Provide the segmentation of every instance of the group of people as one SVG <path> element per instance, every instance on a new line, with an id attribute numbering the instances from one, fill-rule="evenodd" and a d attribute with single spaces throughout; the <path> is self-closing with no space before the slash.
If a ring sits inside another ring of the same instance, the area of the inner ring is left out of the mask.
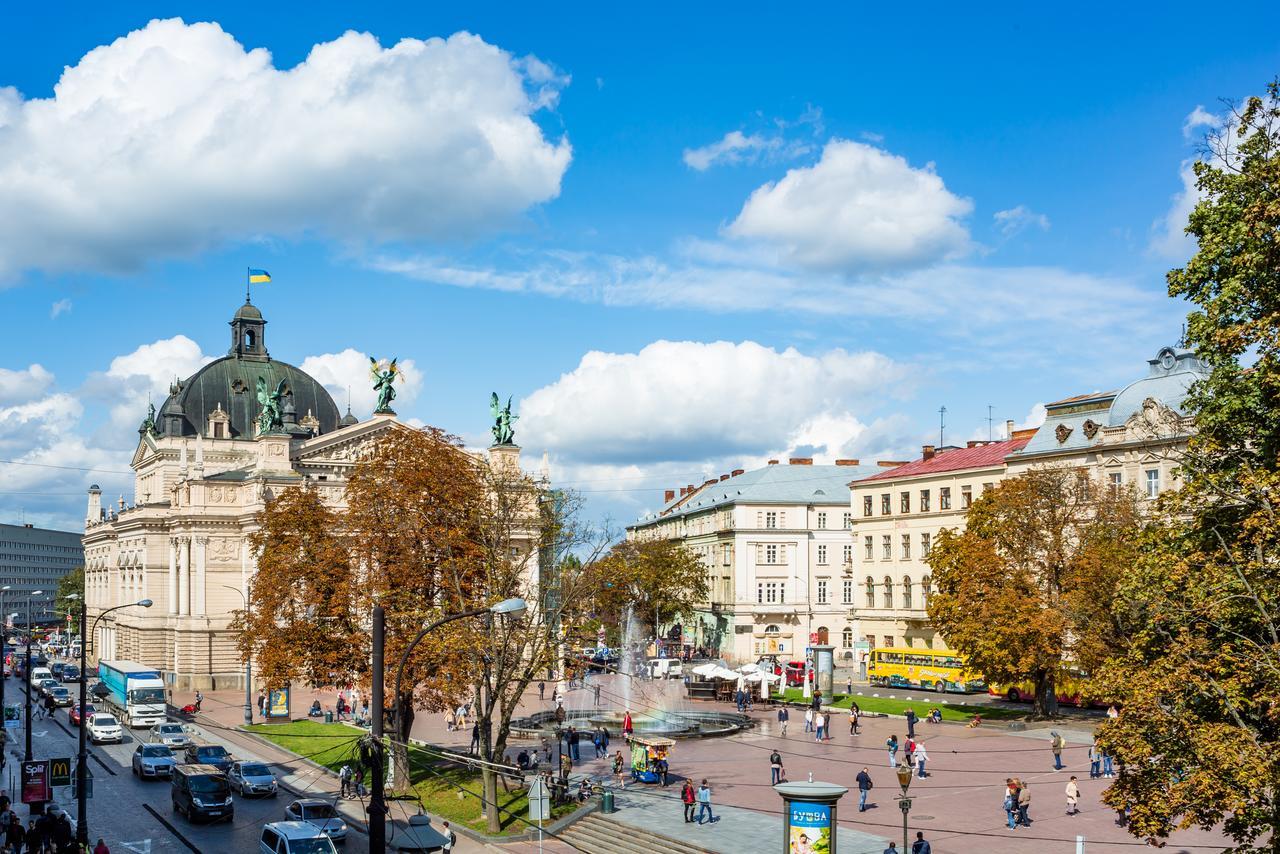
<path id="1" fill-rule="evenodd" d="M 711 801 L 712 792 L 708 780 L 704 778 L 696 791 L 690 780 L 686 779 L 682 787 L 681 798 L 684 809 L 684 823 L 696 823 L 702 826 L 705 817 L 707 823 L 712 823 L 718 820 L 712 812 Z"/>
<path id="2" fill-rule="evenodd" d="M 37 818 L 31 818 L 25 826 L 11 806 L 9 798 L 0 794 L 0 852 L 7 854 L 111 854 L 103 838 L 99 838 L 93 848 L 76 846 L 75 833 L 68 815 L 64 812 L 53 814 L 47 812 Z"/>
<path id="3" fill-rule="evenodd" d="M 471 716 L 471 711 L 472 703 L 469 701 L 457 707 L 446 710 L 445 717 L 446 730 L 452 732 L 452 731 L 465 729 L 468 720 Z"/>
<path id="4" fill-rule="evenodd" d="M 905 762 L 921 779 L 929 776 L 925 769 L 926 764 L 929 757 L 923 741 L 916 738 L 911 732 L 904 743 L 900 743 L 896 734 L 891 734 L 885 744 L 888 754 L 888 763 L 890 768 L 896 768 L 898 763 L 897 757 L 899 750 L 903 749 Z"/>
<path id="5" fill-rule="evenodd" d="M 341 798 L 354 797 L 362 798 L 368 793 L 364 784 L 365 772 L 364 766 L 361 762 L 354 770 L 350 764 L 344 764 L 339 771 L 340 793 Z"/>

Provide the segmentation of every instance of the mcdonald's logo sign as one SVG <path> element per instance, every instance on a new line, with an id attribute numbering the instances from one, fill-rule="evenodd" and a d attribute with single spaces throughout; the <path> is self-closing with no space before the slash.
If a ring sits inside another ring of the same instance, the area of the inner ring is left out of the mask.
<path id="1" fill-rule="evenodd" d="M 49 785 L 53 787 L 62 786 L 70 786 L 72 783 L 72 763 L 70 758 L 55 758 L 49 760 Z"/>

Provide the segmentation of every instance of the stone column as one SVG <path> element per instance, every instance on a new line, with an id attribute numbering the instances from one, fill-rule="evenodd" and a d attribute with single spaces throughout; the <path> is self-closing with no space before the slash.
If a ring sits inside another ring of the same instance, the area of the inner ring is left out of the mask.
<path id="1" fill-rule="evenodd" d="M 207 545 L 209 540 L 208 536 L 200 536 L 195 538 L 195 577 L 193 581 L 192 600 L 192 612 L 197 616 L 206 616 L 206 561 Z"/>
<path id="2" fill-rule="evenodd" d="M 177 537 L 179 560 L 179 570 L 178 613 L 182 616 L 190 615 L 190 536 Z"/>
<path id="3" fill-rule="evenodd" d="M 175 539 L 169 538 L 168 589 L 167 614 L 172 615 L 177 615 L 178 593 L 178 578 L 177 561 L 178 545 Z"/>

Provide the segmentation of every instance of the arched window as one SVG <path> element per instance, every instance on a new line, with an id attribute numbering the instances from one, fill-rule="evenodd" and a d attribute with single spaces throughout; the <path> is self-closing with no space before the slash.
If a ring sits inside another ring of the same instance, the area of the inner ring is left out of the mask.
<path id="1" fill-rule="evenodd" d="M 255 342 L 256 338 L 254 330 L 249 330 L 245 332 L 245 349 L 252 351 L 255 347 Z"/>
<path id="2" fill-rule="evenodd" d="M 866 595 L 866 608 L 875 608 L 875 584 L 874 580 L 870 575 L 865 579 Z"/>
<path id="3" fill-rule="evenodd" d="M 893 608 L 892 593 L 892 578 L 887 575 L 884 579 L 882 597 L 882 607 L 889 609 Z"/>
<path id="4" fill-rule="evenodd" d="M 853 631 L 851 627 L 847 626 L 842 631 L 842 646 L 845 648 L 851 648 L 853 645 Z"/>
<path id="5" fill-rule="evenodd" d="M 776 634 L 780 633 L 779 626 L 772 624 L 766 626 L 765 631 L 766 634 Z"/>
<path id="6" fill-rule="evenodd" d="M 912 609 L 912 583 L 910 577 L 908 576 L 903 579 L 902 600 L 902 607 L 905 609 Z"/>
<path id="7" fill-rule="evenodd" d="M 825 626 L 821 626 L 817 628 L 818 645 L 827 645 L 829 641 L 829 629 Z"/>
<path id="8" fill-rule="evenodd" d="M 922 578 L 922 607 L 927 607 L 928 600 L 931 594 L 931 576 L 927 575 Z"/>

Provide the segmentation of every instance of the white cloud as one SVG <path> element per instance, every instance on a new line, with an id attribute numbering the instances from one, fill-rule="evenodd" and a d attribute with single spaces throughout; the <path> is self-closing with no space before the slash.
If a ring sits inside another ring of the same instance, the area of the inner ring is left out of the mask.
<path id="1" fill-rule="evenodd" d="M 370 355 L 348 347 L 340 352 L 306 357 L 300 365 L 301 369 L 324 385 L 343 412 L 350 392 L 353 412 L 361 419 L 369 417 L 376 405 L 377 396 L 370 378 Z M 423 376 L 412 359 L 398 359 L 397 366 L 402 372 L 401 378 L 395 385 L 397 396 L 391 408 L 410 406 L 422 388 Z"/>
<path id="2" fill-rule="evenodd" d="M 1038 402 L 1032 406 L 1023 420 L 1015 425 L 1014 430 L 1020 430 L 1038 428 L 1045 422 L 1047 415 L 1046 405 L 1042 402 Z"/>
<path id="3" fill-rule="evenodd" d="M 751 194 L 737 218 L 725 229 L 728 236 L 762 241 L 777 247 L 787 259 L 804 267 L 852 272 L 923 267 L 965 254 L 970 248 L 969 232 L 961 220 L 971 212 L 973 202 L 950 193 L 931 165 L 914 169 L 905 159 L 870 145 L 837 139 L 826 144 L 821 159 L 814 166 L 791 169 L 781 180 L 763 185 Z"/>
<path id="4" fill-rule="evenodd" d="M 31 364 L 26 369 L 16 370 L 0 368 L 0 406 L 27 402 L 44 394 L 54 384 L 54 375 L 38 364 Z"/>
<path id="5" fill-rule="evenodd" d="M 1202 105 L 1198 105 L 1185 118 L 1182 129 L 1184 137 L 1189 138 L 1194 135 L 1198 128 L 1205 127 L 1214 128 L 1221 127 L 1223 123 L 1222 117 L 1213 115 L 1204 109 Z"/>
<path id="6" fill-rule="evenodd" d="M 313 47 L 302 64 L 277 70 L 267 49 L 246 50 L 216 24 L 159 20 L 90 52 L 64 71 L 50 99 L 25 99 L 16 90 L 0 88 L 0 243 L 0 275 L 28 268 L 85 268 L 128 270 L 154 258 L 187 254 L 228 241 L 315 234 L 350 242 L 431 239 L 489 229 L 557 195 L 572 154 L 567 140 L 549 141 L 533 118 L 536 112 L 553 104 L 565 79 L 534 58 L 519 59 L 467 32 L 430 40 L 407 39 L 383 49 L 372 35 L 352 32 Z"/>
<path id="7" fill-rule="evenodd" d="M 697 171 L 704 171 L 714 165 L 754 163 L 787 157 L 800 156 L 812 149 L 805 143 L 786 140 L 780 136 L 768 136 L 761 134 L 748 134 L 735 130 L 726 134 L 722 139 L 702 147 L 683 150 L 683 162 Z"/>
<path id="8" fill-rule="evenodd" d="M 996 212 L 993 216 L 997 227 L 1006 238 L 1013 236 L 1029 227 L 1036 227 L 1043 231 L 1049 230 L 1050 222 L 1046 215 L 1032 211 L 1024 205 L 1019 205 L 1013 208 Z"/>
<path id="9" fill-rule="evenodd" d="M 525 445 L 585 461 L 625 463 L 698 460 L 724 454 L 757 454 L 833 434 L 832 422 L 814 422 L 823 413 L 839 419 L 891 389 L 901 394 L 911 383 L 905 367 L 875 352 L 852 353 L 837 349 L 813 357 L 789 348 L 781 352 L 750 341 L 709 343 L 658 341 L 635 353 L 588 352 L 573 371 L 526 397 L 519 406 Z M 846 420 L 840 428 L 851 434 L 859 428 L 859 422 Z"/>
<path id="10" fill-rule="evenodd" d="M 1182 186 L 1180 191 L 1173 196 L 1170 207 L 1166 214 L 1152 226 L 1152 236 L 1148 246 L 1149 253 L 1157 257 L 1172 261 L 1185 261 L 1195 253 L 1197 245 L 1193 237 L 1184 232 L 1190 215 L 1200 200 L 1201 194 L 1196 185 L 1196 177 L 1193 170 L 1193 160 L 1188 159 L 1181 164 L 1179 174 Z"/>
<path id="11" fill-rule="evenodd" d="M 55 319 L 60 315 L 71 310 L 73 306 L 71 299 L 63 298 L 53 303 L 51 307 L 50 314 L 51 319 Z"/>
<path id="12" fill-rule="evenodd" d="M 131 446 L 137 439 L 130 431 L 136 428 L 146 414 L 148 401 L 159 408 L 168 394 L 170 384 L 176 379 L 185 379 L 214 358 L 203 353 L 197 343 L 183 334 L 141 345 L 129 353 L 113 358 L 105 372 L 91 374 L 85 383 L 83 393 L 92 398 L 105 401 L 109 404 L 110 420 L 107 429 L 107 441 L 121 441 Z"/>

